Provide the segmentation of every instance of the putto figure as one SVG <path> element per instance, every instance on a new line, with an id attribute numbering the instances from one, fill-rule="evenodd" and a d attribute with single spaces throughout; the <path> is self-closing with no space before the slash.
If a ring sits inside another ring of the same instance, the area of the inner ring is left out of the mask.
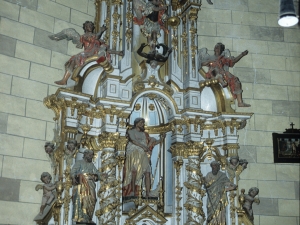
<path id="1" fill-rule="evenodd" d="M 99 55 L 98 63 L 104 62 L 106 60 L 110 61 L 110 54 L 117 54 L 123 57 L 123 51 L 116 51 L 109 49 L 107 44 L 102 40 L 100 39 L 103 33 L 107 30 L 106 26 L 102 26 L 99 33 L 94 33 L 95 28 L 94 23 L 90 21 L 87 21 L 83 24 L 84 34 L 80 35 L 75 29 L 71 28 L 67 28 L 56 34 L 48 36 L 50 39 L 58 41 L 65 39 L 70 40 L 75 44 L 77 48 L 84 48 L 84 51 L 78 54 L 71 57 L 65 64 L 65 73 L 62 80 L 54 82 L 59 85 L 63 85 L 67 84 L 68 79 L 76 68 L 81 66 L 85 64 L 86 59 L 94 55 Z"/>
<path id="2" fill-rule="evenodd" d="M 253 202 L 257 203 L 258 205 L 260 202 L 261 201 L 257 198 L 254 197 L 259 193 L 259 189 L 257 187 L 253 187 L 249 189 L 248 194 L 244 195 L 244 199 L 243 208 L 245 211 L 249 219 L 253 222 L 254 220 L 254 218 L 252 206 Z"/>
<path id="3" fill-rule="evenodd" d="M 149 134 L 144 131 L 145 122 L 144 118 L 136 118 L 134 121 L 134 125 L 131 130 L 128 130 L 128 137 L 129 141 L 126 148 L 125 173 L 123 184 L 123 196 L 138 196 L 140 191 L 139 186 L 144 174 L 145 185 L 146 189 L 146 193 L 145 197 L 149 197 L 151 183 L 150 176 L 151 171 L 150 164 L 150 159 L 154 146 L 162 142 L 165 136 L 166 135 L 162 135 L 160 141 L 150 137 Z"/>
<path id="4" fill-rule="evenodd" d="M 96 186 L 96 182 L 100 179 L 102 174 L 99 171 L 94 165 L 92 161 L 94 154 L 93 150 L 85 150 L 84 153 L 83 159 L 76 162 L 72 168 L 70 173 L 73 183 L 73 213 L 72 217 L 74 222 L 80 223 L 93 223 L 92 219 L 97 199 L 96 198 L 96 192 L 95 190 Z"/>
<path id="5" fill-rule="evenodd" d="M 227 172 L 230 180 L 233 181 L 233 180 L 236 176 L 237 180 L 239 180 L 239 175 L 243 170 L 247 168 L 248 162 L 247 160 L 243 159 L 239 159 L 239 157 L 237 156 L 232 156 L 232 158 L 231 156 L 227 165 Z"/>
<path id="6" fill-rule="evenodd" d="M 77 141 L 73 139 L 69 139 L 67 143 L 67 145 L 65 151 L 65 158 L 67 166 L 71 166 L 73 163 L 73 159 L 77 153 L 78 152 L 77 145 Z"/>
<path id="7" fill-rule="evenodd" d="M 46 206 L 47 205 L 51 205 L 51 204 L 55 198 L 54 192 L 56 188 L 56 185 L 52 183 L 51 182 L 52 178 L 50 174 L 47 172 L 43 172 L 41 175 L 41 181 L 45 184 L 43 185 L 38 185 L 36 186 L 36 190 L 43 189 L 43 194 L 42 201 L 40 209 L 40 215 L 42 215 Z"/>
<path id="8" fill-rule="evenodd" d="M 226 174 L 220 171 L 220 163 L 214 160 L 211 164 L 212 171 L 207 174 L 204 179 L 204 186 L 206 190 L 207 194 L 207 225 L 222 225 L 226 223 L 226 219 L 225 214 L 228 203 L 226 192 L 231 190 L 235 190 L 237 187 L 235 184 L 231 183 Z"/>
<path id="9" fill-rule="evenodd" d="M 48 155 L 50 159 L 51 163 L 51 165 L 53 172 L 54 180 L 56 180 L 55 177 L 57 173 L 57 169 L 58 165 L 55 158 L 55 147 L 54 143 L 50 142 L 46 142 L 44 146 L 45 151 Z"/>
<path id="10" fill-rule="evenodd" d="M 237 57 L 232 57 L 229 50 L 225 49 L 225 45 L 221 43 L 216 43 L 214 50 L 214 55 L 212 56 L 208 55 L 207 48 L 203 48 L 199 50 L 199 64 L 202 66 L 200 67 L 207 66 L 209 71 L 205 74 L 207 79 L 216 78 L 223 87 L 229 87 L 234 98 L 237 99 L 238 105 L 240 107 L 250 107 L 251 105 L 244 103 L 242 97 L 242 92 L 241 83 L 238 78 L 229 72 L 229 67 L 233 67 L 240 59 L 248 54 L 247 50 L 243 52 Z"/>

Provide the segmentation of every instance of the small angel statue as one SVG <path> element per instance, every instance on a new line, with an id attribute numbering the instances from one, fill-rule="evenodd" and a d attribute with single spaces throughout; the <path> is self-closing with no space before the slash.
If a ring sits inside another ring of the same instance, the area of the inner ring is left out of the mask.
<path id="1" fill-rule="evenodd" d="M 101 39 L 102 34 L 107 30 L 106 26 L 102 26 L 99 33 L 94 33 L 95 28 L 94 23 L 90 21 L 87 21 L 83 24 L 84 34 L 80 35 L 75 29 L 71 28 L 67 28 L 56 34 L 50 35 L 49 38 L 53 40 L 59 41 L 64 39 L 71 40 L 75 44 L 77 48 L 84 48 L 84 51 L 78 54 L 71 57 L 65 64 L 65 73 L 61 81 L 55 81 L 56 84 L 61 85 L 66 85 L 68 79 L 76 68 L 83 65 L 85 63 L 86 59 L 94 55 L 99 55 L 98 63 L 104 62 L 106 60 L 110 61 L 110 54 L 117 54 L 123 57 L 123 51 L 116 51 L 109 49 L 107 44 Z"/>
<path id="2" fill-rule="evenodd" d="M 73 139 L 69 139 L 67 143 L 67 145 L 65 151 L 65 155 L 64 157 L 66 161 L 67 166 L 71 167 L 71 166 L 73 163 L 73 159 L 76 155 L 78 151 L 78 146 L 77 141 Z"/>
<path id="3" fill-rule="evenodd" d="M 138 25 L 140 26 L 141 33 L 147 38 L 148 45 L 150 46 L 150 51 L 154 51 L 157 44 L 157 40 L 160 36 L 160 29 L 164 30 L 164 32 L 168 33 L 168 31 L 165 25 L 166 19 L 167 21 L 168 16 L 166 12 L 167 8 L 167 6 L 163 4 L 161 0 L 148 0 L 148 2 L 147 3 L 142 0 L 133 0 L 133 8 L 137 16 L 133 18 L 133 22 Z"/>
<path id="4" fill-rule="evenodd" d="M 248 194 L 244 195 L 244 198 L 245 200 L 242 206 L 246 213 L 249 219 L 253 222 L 254 220 L 254 218 L 252 206 L 253 202 L 257 203 L 258 205 L 260 202 L 261 201 L 257 198 L 254 197 L 259 193 L 259 189 L 257 187 L 253 187 L 249 189 Z"/>
<path id="5" fill-rule="evenodd" d="M 223 87 L 229 87 L 234 98 L 237 99 L 238 105 L 240 107 L 250 107 L 251 105 L 244 103 L 242 98 L 242 94 L 241 83 L 238 78 L 229 72 L 229 67 L 233 67 L 240 59 L 248 54 L 247 50 L 243 52 L 237 57 L 232 57 L 229 50 L 225 49 L 225 45 L 221 43 L 216 43 L 214 50 L 214 55 L 210 56 L 207 52 L 207 48 L 203 48 L 199 50 L 199 65 L 208 67 L 208 71 L 206 73 L 206 79 L 216 78 Z"/>
<path id="6" fill-rule="evenodd" d="M 41 175 L 41 180 L 44 184 L 45 185 L 38 184 L 35 188 L 36 191 L 40 190 L 38 189 L 43 189 L 43 194 L 42 201 L 39 214 L 42 215 L 46 206 L 47 205 L 51 205 L 52 201 L 55 199 L 54 190 L 56 189 L 56 185 L 52 183 L 51 182 L 52 178 L 50 174 L 47 172 L 43 172 Z"/>

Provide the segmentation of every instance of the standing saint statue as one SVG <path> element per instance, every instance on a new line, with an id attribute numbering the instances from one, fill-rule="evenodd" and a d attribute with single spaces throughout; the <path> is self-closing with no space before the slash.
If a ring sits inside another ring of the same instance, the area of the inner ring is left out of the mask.
<path id="1" fill-rule="evenodd" d="M 95 189 L 96 187 L 96 183 L 100 178 L 101 174 L 97 168 L 94 165 L 92 161 L 94 154 L 93 150 L 85 150 L 84 153 L 83 160 L 80 160 L 75 163 L 71 170 L 71 176 L 73 183 L 73 213 L 72 217 L 74 222 L 85 223 L 83 222 L 89 223 L 93 223 L 92 219 L 97 199 L 96 198 L 96 193 Z"/>
<path id="2" fill-rule="evenodd" d="M 207 201 L 207 225 L 226 225 L 226 207 L 228 204 L 226 193 L 228 191 L 237 189 L 237 185 L 231 183 L 226 174 L 220 171 L 220 162 L 214 161 L 210 164 L 212 171 L 207 174 L 204 179 L 204 185 L 208 196 Z"/>
<path id="3" fill-rule="evenodd" d="M 126 157 L 124 171 L 123 192 L 123 196 L 138 196 L 140 184 L 144 174 L 144 176 L 146 191 L 145 197 L 149 197 L 151 182 L 150 177 L 151 169 L 150 165 L 151 165 L 150 157 L 154 146 L 162 142 L 165 136 L 166 135 L 162 135 L 162 138 L 159 140 L 150 137 L 148 133 L 144 132 L 145 121 L 144 118 L 136 118 L 134 121 L 134 125 L 131 130 L 128 130 L 128 135 L 129 141 L 126 148 Z"/>

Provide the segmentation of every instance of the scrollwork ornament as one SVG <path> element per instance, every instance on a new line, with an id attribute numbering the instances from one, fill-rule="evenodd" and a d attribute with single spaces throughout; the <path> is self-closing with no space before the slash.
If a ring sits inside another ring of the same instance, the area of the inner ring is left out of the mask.
<path id="1" fill-rule="evenodd" d="M 114 133 L 104 132 L 103 133 L 99 135 L 98 140 L 102 147 L 105 148 L 114 148 L 119 137 L 119 133 L 118 132 Z"/>
<path id="2" fill-rule="evenodd" d="M 60 98 L 59 98 L 54 94 L 51 95 L 46 97 L 45 97 L 43 101 L 44 105 L 48 108 L 53 110 L 55 114 L 55 117 L 52 119 L 55 121 L 59 119 L 60 118 L 60 114 L 61 110 L 62 110 L 66 107 L 66 103 L 64 99 Z"/>

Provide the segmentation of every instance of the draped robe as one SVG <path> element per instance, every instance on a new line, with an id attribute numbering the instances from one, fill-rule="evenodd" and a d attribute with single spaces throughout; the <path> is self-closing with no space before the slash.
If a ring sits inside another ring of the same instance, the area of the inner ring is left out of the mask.
<path id="1" fill-rule="evenodd" d="M 85 160 L 81 160 L 76 162 L 72 168 L 71 173 L 71 177 L 76 177 L 78 184 L 73 186 L 73 215 L 72 217 L 74 221 L 79 222 L 91 222 L 93 215 L 97 199 L 96 198 L 96 190 L 95 192 L 96 185 L 94 175 L 97 175 L 100 180 L 100 173 L 97 169 L 92 162 L 86 162 Z"/>

